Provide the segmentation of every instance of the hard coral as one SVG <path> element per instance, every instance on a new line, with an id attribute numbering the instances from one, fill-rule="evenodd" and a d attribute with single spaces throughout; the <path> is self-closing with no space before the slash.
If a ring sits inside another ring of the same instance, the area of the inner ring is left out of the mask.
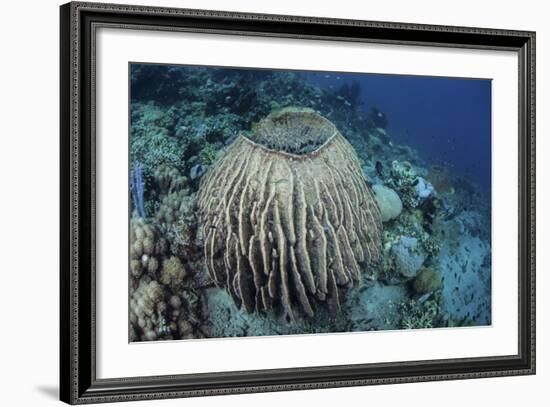
<path id="1" fill-rule="evenodd" d="M 203 336 L 197 326 L 198 323 L 198 306 L 187 301 L 182 301 L 184 296 L 172 293 L 171 290 L 147 276 L 143 276 L 139 281 L 138 287 L 130 292 L 129 310 L 130 326 L 130 341 L 144 341 L 194 338 Z"/>
<path id="2" fill-rule="evenodd" d="M 294 318 L 294 311 L 298 306 L 307 316 L 313 316 L 316 303 L 328 302 L 334 309 L 340 306 L 342 293 L 358 279 L 365 266 L 379 257 L 381 247 L 381 215 L 373 196 L 365 181 L 355 151 L 331 122 L 309 109 L 287 108 L 276 112 L 261 121 L 250 139 L 242 135 L 231 145 L 223 158 L 203 178 L 199 191 L 198 204 L 205 244 L 205 258 L 210 276 L 220 285 L 225 285 L 236 303 L 244 305 L 248 312 L 268 310 L 280 303 L 289 318 Z"/>
<path id="3" fill-rule="evenodd" d="M 398 192 L 404 206 L 408 208 L 413 208 L 417 207 L 421 199 L 418 195 L 417 186 L 419 181 L 414 168 L 410 162 L 406 161 L 398 161 L 396 160 L 392 162 L 392 167 L 390 172 L 391 176 L 388 180 L 388 184 Z"/>
<path id="4" fill-rule="evenodd" d="M 425 259 L 425 254 L 419 249 L 418 240 L 416 237 L 402 236 L 398 242 L 392 246 L 391 252 L 394 258 L 397 271 L 403 276 L 407 278 L 414 277 L 422 265 Z"/>
<path id="5" fill-rule="evenodd" d="M 440 307 L 438 298 L 433 298 L 423 302 L 412 300 L 403 302 L 400 306 L 401 319 L 400 324 L 402 329 L 425 329 L 440 326 Z"/>
<path id="6" fill-rule="evenodd" d="M 188 208 L 193 206 L 194 202 L 193 197 L 190 197 L 187 188 L 179 191 L 169 193 L 163 197 L 160 206 L 155 214 L 156 219 L 159 224 L 163 224 L 170 225 L 179 220 L 187 214 Z"/>
<path id="7" fill-rule="evenodd" d="M 383 222 L 386 222 L 396 218 L 401 214 L 403 208 L 401 200 L 396 192 L 392 189 L 379 184 L 375 184 L 372 188 L 375 195 L 375 198 L 381 213 L 381 218 Z"/>
<path id="8" fill-rule="evenodd" d="M 432 292 L 441 288 L 442 286 L 442 282 L 441 277 L 437 271 L 432 267 L 424 267 L 418 272 L 414 281 L 413 286 L 414 290 L 419 294 L 424 294 Z"/>
<path id="9" fill-rule="evenodd" d="M 172 166 L 165 164 L 161 164 L 154 172 L 154 179 L 157 186 L 157 192 L 161 195 L 166 195 L 166 194 L 179 191 L 187 187 L 188 181 L 186 177 L 182 175 L 178 169 Z"/>
<path id="10" fill-rule="evenodd" d="M 187 275 L 187 272 L 183 264 L 179 258 L 175 256 L 171 256 L 170 258 L 165 260 L 163 264 L 163 268 L 161 278 L 161 282 L 172 287 L 176 287 L 181 284 Z"/>
<path id="11" fill-rule="evenodd" d="M 129 306 L 130 312 L 130 321 L 134 331 L 135 339 L 142 340 L 155 340 L 165 330 L 164 325 L 163 310 L 167 307 L 163 300 L 164 295 L 162 288 L 156 281 L 148 281 L 142 280 L 137 288 L 130 297 L 130 302 Z"/>
<path id="12" fill-rule="evenodd" d="M 158 268 L 160 259 L 168 252 L 168 242 L 161 235 L 157 226 L 144 218 L 132 218 L 130 224 L 130 272 L 135 278 L 139 278 L 143 272 L 154 275 Z"/>

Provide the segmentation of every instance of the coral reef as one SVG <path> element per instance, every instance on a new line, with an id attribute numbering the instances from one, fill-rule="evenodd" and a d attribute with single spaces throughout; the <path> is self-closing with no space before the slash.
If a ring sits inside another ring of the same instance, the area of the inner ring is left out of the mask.
<path id="1" fill-rule="evenodd" d="M 130 299 L 130 321 L 134 327 L 133 337 L 137 336 L 142 340 L 154 340 L 169 331 L 166 321 L 163 315 L 166 309 L 166 304 L 164 301 L 164 292 L 161 286 L 155 281 L 146 282 L 142 280 Z"/>
<path id="2" fill-rule="evenodd" d="M 176 287 L 180 285 L 188 274 L 183 264 L 179 258 L 175 256 L 172 256 L 164 261 L 161 277 L 162 284 L 169 285 L 172 287 Z"/>
<path id="3" fill-rule="evenodd" d="M 207 143 L 205 147 L 201 151 L 199 155 L 202 165 L 207 166 L 212 165 L 216 159 L 217 154 L 217 150 L 214 145 L 215 144 Z"/>
<path id="4" fill-rule="evenodd" d="M 188 186 L 188 179 L 184 176 L 181 173 L 177 168 L 166 164 L 161 164 L 154 172 L 154 180 L 156 184 L 158 194 L 162 196 L 170 193 L 180 191 Z"/>
<path id="5" fill-rule="evenodd" d="M 244 306 L 248 312 L 268 310 L 280 303 L 288 317 L 293 320 L 295 311 L 299 309 L 309 316 L 313 316 L 316 302 L 326 302 L 337 309 L 342 301 L 343 290 L 359 280 L 362 265 L 376 260 L 380 253 L 381 225 L 380 214 L 373 197 L 364 180 L 358 160 L 353 149 L 332 123 L 311 110 L 291 108 L 279 111 L 262 120 L 251 138 L 240 136 L 228 150 L 225 156 L 204 178 L 199 191 L 198 204 L 203 233 L 205 237 L 205 257 L 209 273 L 218 284 L 226 286 L 235 302 Z M 271 139 L 269 146 L 258 144 Z M 268 147 L 276 147 L 282 150 L 274 150 Z"/>
<path id="6" fill-rule="evenodd" d="M 398 192 L 405 207 L 412 208 L 416 208 L 421 200 L 418 193 L 423 191 L 416 188 L 418 187 L 419 181 L 416 172 L 412 164 L 407 161 L 401 161 L 393 160 L 391 170 L 391 175 L 387 183 Z"/>
<path id="7" fill-rule="evenodd" d="M 482 325 L 491 324 L 491 258 L 490 197 L 467 179 L 457 178 L 454 170 L 419 155 L 414 148 L 399 143 L 395 128 L 381 109 L 362 104 L 361 94 L 368 90 L 344 81 L 332 88 L 314 85 L 297 72 L 131 64 L 130 194 L 131 202 L 129 259 L 130 341 L 287 334 Z M 304 162 L 315 164 L 309 171 L 302 171 Z M 309 254 L 309 269 L 303 255 Z M 362 214 L 358 219 L 347 213 Z"/>
<path id="8" fill-rule="evenodd" d="M 182 217 L 185 213 L 189 212 L 189 207 L 193 205 L 194 197 L 189 195 L 189 190 L 184 189 L 179 191 L 169 193 L 162 198 L 160 205 L 155 214 L 158 224 L 167 224 L 169 225 L 174 223 Z"/>
<path id="9" fill-rule="evenodd" d="M 440 312 L 438 298 L 432 298 L 432 299 L 425 301 L 414 300 L 414 299 L 406 301 L 400 304 L 400 310 L 401 318 L 400 325 L 402 329 L 421 329 L 432 328 L 440 326 Z"/>
<path id="10" fill-rule="evenodd" d="M 161 339 L 167 340 L 172 339 L 188 339 L 199 338 L 204 336 L 199 326 L 199 318 L 197 314 L 200 305 L 195 299 L 195 303 L 189 302 L 189 297 L 185 291 L 181 294 L 172 293 L 170 289 L 149 277 L 143 277 L 139 282 L 137 288 L 130 293 L 129 309 L 130 329 L 130 341 L 151 341 Z"/>

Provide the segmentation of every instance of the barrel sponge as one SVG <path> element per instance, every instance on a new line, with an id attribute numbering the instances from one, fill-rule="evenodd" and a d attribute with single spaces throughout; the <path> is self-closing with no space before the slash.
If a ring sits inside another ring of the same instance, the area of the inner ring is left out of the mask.
<path id="1" fill-rule="evenodd" d="M 372 279 L 374 272 L 367 266 L 379 257 L 381 249 L 381 215 L 373 196 L 366 183 L 355 151 L 331 122 L 309 109 L 288 108 L 269 115 L 256 126 L 251 136 L 240 135 L 228 149 L 224 157 L 213 166 L 201 181 L 198 197 L 198 211 L 205 244 L 205 261 L 210 275 L 217 284 L 226 287 L 237 305 L 251 312 L 267 311 L 281 306 L 288 319 L 294 319 L 297 311 L 311 317 L 322 303 L 332 309 L 338 309 L 348 288 L 352 287 L 364 271 Z"/>

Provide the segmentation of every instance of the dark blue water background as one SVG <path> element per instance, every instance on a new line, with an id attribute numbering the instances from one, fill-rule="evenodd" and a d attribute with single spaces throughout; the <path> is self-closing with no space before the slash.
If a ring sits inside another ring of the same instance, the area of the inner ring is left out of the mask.
<path id="1" fill-rule="evenodd" d="M 478 184 L 484 189 L 490 192 L 491 180 L 491 79 L 475 79 L 369 74 L 329 73 L 309 73 L 309 80 L 319 86 L 336 90 L 345 83 L 350 85 L 356 82 L 360 85 L 360 101 L 366 113 L 374 106 L 384 113 L 388 120 L 387 131 L 395 142 L 409 145 L 417 150 L 428 163 L 446 166 L 452 174 L 463 177 Z"/>

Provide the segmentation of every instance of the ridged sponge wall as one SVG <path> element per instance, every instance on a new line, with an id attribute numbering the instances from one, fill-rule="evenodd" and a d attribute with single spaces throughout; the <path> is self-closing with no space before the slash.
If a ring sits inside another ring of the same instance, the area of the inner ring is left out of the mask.
<path id="1" fill-rule="evenodd" d="M 236 303 L 245 307 L 248 312 L 265 311 L 281 306 L 291 320 L 297 311 L 313 317 L 317 307 L 325 304 L 336 310 L 343 300 L 346 290 L 359 280 L 361 273 L 368 272 L 367 265 L 379 257 L 381 250 L 381 214 L 364 179 L 356 153 L 331 122 L 309 109 L 289 108 L 272 114 L 260 122 L 250 138 L 240 135 L 223 157 L 205 176 L 200 187 L 198 201 L 199 212 L 205 244 L 205 258 L 209 273 L 218 285 L 225 286 Z"/>

